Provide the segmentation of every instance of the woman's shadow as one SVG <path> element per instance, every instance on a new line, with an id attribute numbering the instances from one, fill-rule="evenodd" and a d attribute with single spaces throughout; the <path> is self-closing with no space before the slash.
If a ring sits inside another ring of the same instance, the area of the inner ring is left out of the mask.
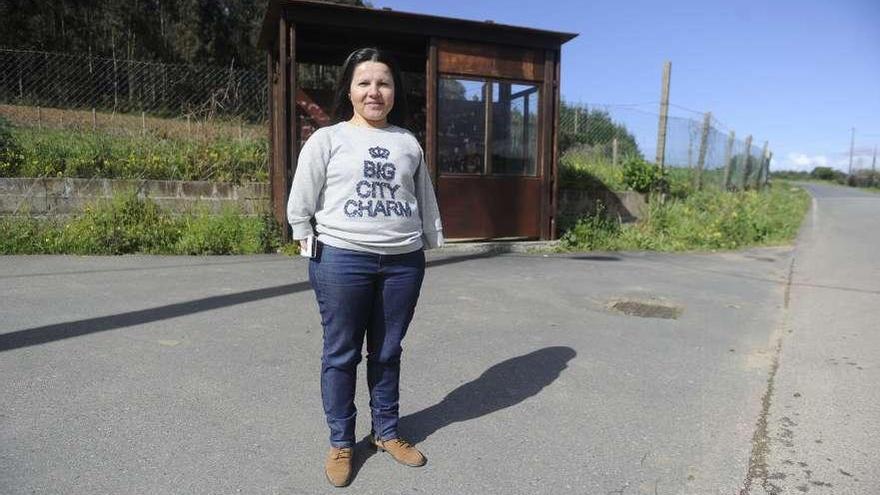
<path id="1" fill-rule="evenodd" d="M 558 378 L 570 360 L 576 356 L 576 351 L 570 347 L 556 346 L 541 349 L 503 361 L 489 368 L 476 379 L 460 386 L 452 391 L 439 403 L 400 419 L 400 429 L 403 437 L 415 444 L 423 441 L 432 434 L 451 424 L 477 418 L 517 404 L 535 395 Z M 376 452 L 370 445 L 369 436 L 360 441 L 356 447 L 359 454 L 355 456 L 354 473 Z"/>

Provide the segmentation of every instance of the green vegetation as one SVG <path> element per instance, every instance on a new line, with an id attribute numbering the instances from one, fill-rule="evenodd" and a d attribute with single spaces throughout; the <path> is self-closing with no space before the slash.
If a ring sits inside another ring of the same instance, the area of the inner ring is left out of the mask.
<path id="1" fill-rule="evenodd" d="M 11 128 L 0 120 L 0 177 L 93 177 L 127 179 L 202 180 L 236 183 L 267 180 L 267 143 L 265 139 L 220 139 L 207 141 L 163 138 L 148 135 L 129 137 L 86 131 L 55 130 L 27 128 Z"/>
<path id="2" fill-rule="evenodd" d="M 626 158 L 621 165 L 615 166 L 608 159 L 591 153 L 580 151 L 573 151 L 565 154 L 561 159 L 559 166 L 559 187 L 564 188 L 585 190 L 598 189 L 606 189 L 618 191 L 631 190 L 644 193 L 654 190 L 663 190 L 672 186 L 669 171 L 661 171 L 656 165 L 646 162 L 640 158 L 633 156 Z M 686 178 L 675 173 L 676 180 L 675 185 L 676 189 L 684 189 L 688 187 L 685 182 L 690 180 L 690 175 Z"/>
<path id="3" fill-rule="evenodd" d="M 598 203 L 591 214 L 565 226 L 569 227 L 561 236 L 560 250 L 649 250 L 670 251 L 734 249 L 757 245 L 771 245 L 789 242 L 794 238 L 809 204 L 809 195 L 802 190 L 783 184 L 768 187 L 763 190 L 722 191 L 723 171 L 704 171 L 702 191 L 695 190 L 693 170 L 674 168 L 662 171 L 655 165 L 634 157 L 626 159 L 622 166 L 614 167 L 607 161 L 586 153 L 576 151 L 565 154 L 560 163 L 560 187 L 591 190 L 607 189 L 616 191 L 631 190 L 650 194 L 647 214 L 639 223 L 621 224 L 619 220 L 606 212 L 604 206 Z"/>
<path id="4" fill-rule="evenodd" d="M 103 255 L 139 253 L 158 254 L 251 254 L 276 252 L 280 245 L 280 228 L 271 216 L 248 217 L 233 209 L 227 209 L 218 215 L 212 214 L 203 208 L 181 216 L 173 216 L 148 198 L 140 198 L 133 192 L 87 206 L 83 214 L 65 221 L 32 218 L 26 215 L 0 218 L 0 254 L 99 254 Z"/>
<path id="5" fill-rule="evenodd" d="M 789 242 L 796 236 L 802 219 L 809 206 L 809 195 L 803 190 L 782 185 L 769 187 L 766 191 L 725 192 L 714 190 L 697 192 L 683 199 L 670 197 L 663 201 L 657 196 L 650 198 L 648 214 L 643 221 L 633 224 L 622 224 L 599 213 L 582 219 L 561 237 L 560 250 L 649 250 L 666 251 L 735 249 L 757 245 L 775 245 Z"/>

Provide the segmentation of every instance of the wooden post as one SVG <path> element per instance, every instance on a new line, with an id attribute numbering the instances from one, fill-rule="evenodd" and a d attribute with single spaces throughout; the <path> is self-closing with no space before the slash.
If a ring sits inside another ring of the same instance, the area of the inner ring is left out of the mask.
<path id="1" fill-rule="evenodd" d="M 615 136 L 612 141 L 612 163 L 613 167 L 617 167 L 618 163 L 619 151 L 619 142 L 617 137 Z"/>
<path id="2" fill-rule="evenodd" d="M 769 145 L 768 141 L 765 141 L 761 157 L 760 167 L 756 175 L 756 187 L 759 191 L 763 188 L 764 182 L 765 167 L 768 167 L 768 161 Z"/>
<path id="3" fill-rule="evenodd" d="M 96 109 L 93 106 L 92 111 L 92 123 L 93 131 L 95 131 L 97 127 Z"/>
<path id="4" fill-rule="evenodd" d="M 40 106 L 37 106 L 38 128 L 38 129 L 42 130 L 42 110 Z"/>
<path id="5" fill-rule="evenodd" d="M 430 41 L 426 63 L 426 134 L 425 151 L 428 168 L 431 172 L 432 182 L 437 194 L 439 183 L 439 172 L 437 138 L 438 86 L 439 82 L 438 59 L 438 38 L 432 37 Z"/>
<path id="6" fill-rule="evenodd" d="M 146 134 L 145 114 L 145 112 L 143 111 L 141 112 L 142 122 L 142 136 L 145 136 Z"/>
<path id="7" fill-rule="evenodd" d="M 581 109 L 578 105 L 578 107 L 575 107 L 575 116 L 574 129 L 574 133 L 577 134 L 579 133 L 579 122 L 581 113 Z"/>
<path id="8" fill-rule="evenodd" d="M 186 116 L 186 122 L 187 136 L 190 137 L 191 137 L 191 129 L 190 116 L 188 113 Z"/>
<path id="9" fill-rule="evenodd" d="M 766 168 L 764 178 L 764 184 L 765 186 L 769 184 L 769 166 L 772 160 L 773 154 L 773 152 L 769 152 L 766 162 Z"/>
<path id="10" fill-rule="evenodd" d="M 242 125 L 241 121 L 239 121 L 238 126 L 238 139 L 241 141 L 243 138 L 243 132 Z"/>
<path id="11" fill-rule="evenodd" d="M 748 135 L 745 142 L 745 152 L 743 156 L 743 175 L 741 183 L 741 189 L 744 190 L 746 189 L 748 182 L 748 178 L 751 172 L 752 167 L 751 162 L 751 148 L 752 136 Z"/>
<path id="12" fill-rule="evenodd" d="M 711 123 L 712 113 L 708 111 L 705 115 L 703 125 L 701 137 L 701 142 L 699 152 L 696 172 L 694 176 L 694 186 L 696 190 L 702 190 L 702 174 L 705 164 L 705 160 L 707 152 L 709 132 L 711 128 Z"/>
<path id="13" fill-rule="evenodd" d="M 723 182 L 723 188 L 725 191 L 730 189 L 733 165 L 734 159 L 732 155 L 733 146 L 735 141 L 735 132 L 731 130 L 725 152 L 725 156 L 724 160 L 725 166 Z"/>
<path id="14" fill-rule="evenodd" d="M 665 167 L 665 151 L 667 128 L 669 97 L 670 80 L 671 74 L 671 62 L 667 61 L 664 65 L 661 90 L 660 113 L 658 127 L 658 134 L 656 154 L 656 162 L 662 171 Z"/>

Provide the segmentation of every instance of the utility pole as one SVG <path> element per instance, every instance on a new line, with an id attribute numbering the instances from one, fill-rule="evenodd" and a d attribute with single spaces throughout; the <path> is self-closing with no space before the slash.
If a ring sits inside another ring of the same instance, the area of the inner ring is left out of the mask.
<path id="1" fill-rule="evenodd" d="M 665 151 L 668 113 L 669 99 L 669 93 L 671 70 L 671 62 L 667 61 L 664 65 L 661 92 L 660 113 L 658 127 L 658 136 L 656 152 L 656 159 L 655 163 L 659 166 L 662 171 L 665 167 Z"/>
<path id="2" fill-rule="evenodd" d="M 854 146 L 854 140 L 855 130 L 854 126 L 851 130 L 851 144 L 849 156 L 849 165 L 848 178 L 852 177 Z"/>
<path id="3" fill-rule="evenodd" d="M 876 167 L 877 153 L 877 147 L 875 144 L 873 152 L 872 165 L 871 181 L 871 185 L 872 187 L 876 185 L 877 177 Z"/>

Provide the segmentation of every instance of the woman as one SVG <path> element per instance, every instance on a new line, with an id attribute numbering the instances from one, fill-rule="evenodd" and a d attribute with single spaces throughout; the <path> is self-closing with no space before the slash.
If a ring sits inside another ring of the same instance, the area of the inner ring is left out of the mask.
<path id="1" fill-rule="evenodd" d="M 367 372 L 372 420 L 371 443 L 405 465 L 420 466 L 427 462 L 423 454 L 401 437 L 397 431 L 401 345 L 414 311 L 424 274 L 425 262 L 423 250 L 443 245 L 441 220 L 429 173 L 419 143 L 411 133 L 402 128 L 407 114 L 400 72 L 385 52 L 370 47 L 354 51 L 345 61 L 336 89 L 334 108 L 335 125 L 317 130 L 303 146 L 298 160 L 287 211 L 294 238 L 305 247 L 315 221 L 319 249 L 309 264 L 309 277 L 317 299 L 324 331 L 321 378 L 323 407 L 330 432 L 330 451 L 325 464 L 326 477 L 336 487 L 350 483 L 356 411 L 354 404 L 356 373 L 365 336 L 367 341 Z"/>

